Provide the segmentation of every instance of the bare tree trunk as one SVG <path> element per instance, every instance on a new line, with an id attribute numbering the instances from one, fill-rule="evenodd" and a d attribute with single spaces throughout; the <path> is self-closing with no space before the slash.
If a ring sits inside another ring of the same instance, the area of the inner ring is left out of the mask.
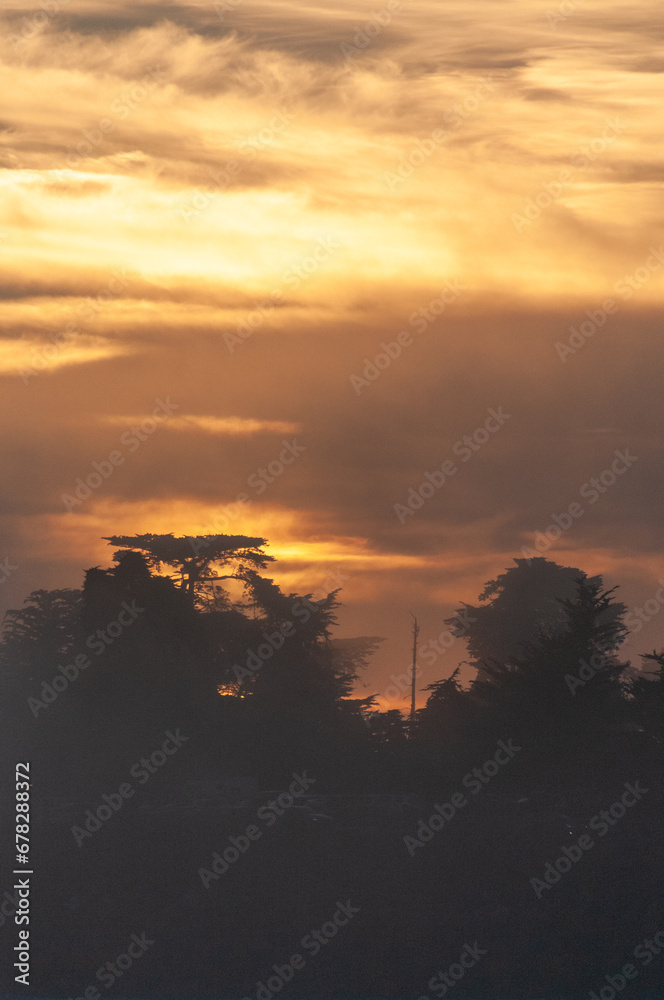
<path id="1" fill-rule="evenodd" d="M 411 696 L 410 722 L 411 728 L 414 724 L 416 707 L 416 684 L 417 662 L 417 651 L 418 639 L 420 628 L 416 617 L 411 614 L 413 621 L 412 629 L 413 635 L 413 650 L 412 673 Z"/>

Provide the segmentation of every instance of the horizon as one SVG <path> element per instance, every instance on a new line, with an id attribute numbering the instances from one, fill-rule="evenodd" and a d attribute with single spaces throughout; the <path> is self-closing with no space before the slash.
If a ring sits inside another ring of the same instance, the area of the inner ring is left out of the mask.
<path id="1" fill-rule="evenodd" d="M 637 607 L 654 595 L 662 572 L 654 499 L 662 488 L 658 448 L 659 311 L 664 291 L 656 148 L 649 139 L 663 113 L 655 96 L 661 62 L 648 26 L 654 2 L 629 11 L 588 0 L 578 5 L 509 4 L 345 3 L 322 10 L 270 0 L 217 4 L 52 1 L 38 18 L 28 0 L 2 13 L 6 103 L 0 253 L 4 261 L 2 378 L 5 506 L 0 521 L 0 555 L 13 570 L 0 589 L 0 612 L 18 606 L 34 588 L 80 586 L 82 567 L 105 564 L 104 534 L 148 531 L 196 534 L 215 530 L 267 537 L 285 589 L 319 588 L 328 572 L 346 572 L 342 632 L 385 635 L 381 684 L 408 662 L 408 612 L 416 608 L 427 639 L 460 601 L 475 601 L 481 588 L 577 503 L 583 511 L 543 554 L 620 585 L 624 603 Z M 618 453 L 636 458 L 594 501 L 591 480 L 610 472 Z M 117 464 L 85 500 L 86 483 L 115 451 Z M 656 643 L 657 621 L 644 629 L 632 659 Z"/>
<path id="2" fill-rule="evenodd" d="M 348 614 L 344 600 L 344 591 L 347 580 L 353 580 L 348 569 L 329 568 L 320 586 L 309 591 L 304 587 L 302 594 L 310 592 L 314 601 L 320 600 L 339 587 L 337 615 L 338 623 L 334 628 L 332 640 L 343 640 L 358 636 L 378 636 L 383 640 L 372 655 L 366 668 L 360 673 L 353 693 L 353 697 L 366 697 L 370 690 L 377 696 L 376 709 L 382 711 L 397 709 L 407 716 L 410 710 L 412 666 L 412 646 L 411 621 L 407 618 L 393 629 L 391 641 L 405 651 L 399 662 L 389 637 L 362 627 L 362 608 L 351 608 Z M 485 579 L 472 597 L 434 610 L 427 609 L 426 622 L 437 621 L 436 631 L 422 632 L 421 614 L 416 615 L 420 626 L 416 680 L 416 707 L 422 708 L 427 698 L 425 685 L 449 676 L 459 667 L 461 681 L 467 688 L 477 676 L 477 667 L 469 659 L 464 634 L 454 638 L 450 625 L 444 624 L 444 619 L 451 616 L 456 618 L 465 629 L 469 626 L 468 612 L 456 613 L 460 603 L 470 604 L 478 600 L 480 592 L 489 581 Z M 664 604 L 664 596 L 658 597 L 664 590 L 664 581 L 659 580 L 661 586 L 640 606 L 627 606 L 624 616 L 627 631 L 619 646 L 619 656 L 628 662 L 630 668 L 650 676 L 653 668 L 642 659 L 658 642 L 649 643 L 648 635 L 659 636 L 657 617 Z M 284 580 L 293 582 L 293 575 L 279 573 L 279 564 L 270 562 L 262 573 L 283 587 Z M 224 588 L 233 600 L 242 601 L 240 581 L 229 581 Z M 617 588 L 616 599 L 622 601 L 623 596 L 621 584 L 609 583 L 602 573 L 586 573 L 588 577 L 600 576 L 606 590 Z M 164 565 L 156 573 L 177 581 L 177 574 Z M 543 558 L 555 563 L 551 551 L 541 556 L 536 549 L 530 549 L 531 558 Z M 118 547 L 104 538 L 110 548 L 108 556 L 101 564 L 112 566 L 112 551 Z M 528 555 L 514 556 L 513 565 L 523 558 L 530 565 Z M 80 585 L 72 588 L 82 590 L 85 570 L 81 569 Z M 266 538 L 266 555 L 271 556 L 269 540 Z M 489 597 L 479 602 L 480 607 L 489 602 Z M 23 605 L 22 601 L 11 610 L 19 610 Z"/>

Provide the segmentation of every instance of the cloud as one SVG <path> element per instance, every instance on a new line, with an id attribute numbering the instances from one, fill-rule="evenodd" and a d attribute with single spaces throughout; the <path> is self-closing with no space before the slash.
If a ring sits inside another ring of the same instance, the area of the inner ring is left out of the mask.
<path id="1" fill-rule="evenodd" d="M 445 4 L 408 0 L 352 60 L 343 54 L 385 4 L 340 0 L 324 7 L 281 0 L 241 0 L 218 13 L 212 3 L 118 3 L 78 0 L 38 25 L 32 0 L 16 1 L 0 15 L 0 84 L 6 97 L 0 136 L 0 413 L 12 432 L 1 447 L 4 501 L 0 534 L 23 567 L 2 600 L 35 586 L 78 585 L 82 568 L 109 559 L 101 535 L 122 531 L 206 531 L 216 510 L 231 508 L 257 471 L 279 461 L 283 438 L 297 437 L 306 451 L 257 495 L 236 529 L 270 538 L 283 580 L 304 589 L 317 586 L 329 563 L 350 567 L 343 628 L 389 636 L 379 670 L 391 670 L 406 649 L 407 610 L 416 603 L 434 636 L 456 601 L 470 600 L 609 464 L 616 449 L 632 448 L 640 460 L 548 553 L 646 593 L 660 554 L 657 500 L 664 485 L 658 462 L 663 268 L 642 269 L 663 240 L 661 163 L 653 139 L 663 116 L 654 82 L 662 68 L 652 2 L 635 11 L 590 0 L 554 29 L 537 0 Z M 180 407 L 80 508 L 67 515 L 62 499 L 121 443 L 121 435 L 166 396 Z M 450 456 L 459 464 L 456 475 L 401 525 L 394 509 Z M 453 448 L 502 405 L 512 418 L 464 464 Z M 610 297 L 620 306 L 564 363 L 555 350 Z M 437 316 L 436 304 L 452 282 L 463 292 Z M 383 370 L 384 355 L 403 330 L 409 341 Z M 379 371 L 358 394 L 350 379 L 367 371 Z M 630 276 L 638 283 L 628 299 L 615 290 Z M 19 370 L 39 365 L 25 382 Z"/>
<path id="2" fill-rule="evenodd" d="M 177 431 L 201 432 L 207 434 L 236 437 L 246 437 L 258 434 L 298 434 L 302 429 L 301 425 L 294 422 L 262 420 L 234 417 L 220 417 L 190 414 L 180 414 L 170 418 L 167 425 L 168 430 Z M 114 415 L 105 417 L 104 423 L 125 426 L 142 423 L 144 416 L 126 416 Z"/>

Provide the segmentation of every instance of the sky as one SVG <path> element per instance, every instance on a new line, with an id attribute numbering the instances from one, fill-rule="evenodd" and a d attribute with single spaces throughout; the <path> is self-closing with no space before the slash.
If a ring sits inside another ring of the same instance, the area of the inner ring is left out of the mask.
<path id="1" fill-rule="evenodd" d="M 661 5 L 643 0 L 636 8 L 593 0 L 393 0 L 316 5 L 294 0 L 111 3 L 100 0 L 9 1 L 0 15 L 0 261 L 0 404 L 1 410 L 0 611 L 18 606 L 34 588 L 81 587 L 85 568 L 112 564 L 105 535 L 242 533 L 265 537 L 277 562 L 269 571 L 284 589 L 307 593 L 342 586 L 339 634 L 386 637 L 357 692 L 379 694 L 382 707 L 408 705 L 394 681 L 407 668 L 411 611 L 419 617 L 423 644 L 448 631 L 443 621 L 461 601 L 475 602 L 485 583 L 529 552 L 602 576 L 631 609 L 651 603 L 628 647 L 633 657 L 661 646 L 662 510 L 661 306 L 664 295 L 663 169 L 656 139 L 663 130 Z M 422 670 L 422 685 L 448 675 L 467 653 L 461 639 Z"/>

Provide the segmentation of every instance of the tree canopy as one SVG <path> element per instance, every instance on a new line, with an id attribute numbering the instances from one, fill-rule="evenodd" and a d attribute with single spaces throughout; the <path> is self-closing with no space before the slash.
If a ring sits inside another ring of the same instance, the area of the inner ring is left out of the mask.
<path id="1" fill-rule="evenodd" d="M 263 552 L 262 547 L 268 543 L 264 538 L 239 535 L 228 535 L 188 536 L 176 537 L 171 534 L 148 534 L 132 536 L 104 536 L 109 543 L 127 550 L 138 551 L 145 554 L 150 565 L 158 567 L 163 563 L 173 568 L 180 574 L 182 588 L 192 593 L 198 588 L 224 579 L 241 578 L 246 566 L 264 568 L 275 559 Z M 236 572 L 220 576 L 214 572 L 213 567 L 222 567 L 235 564 Z"/>
<path id="2" fill-rule="evenodd" d="M 47 693 L 56 671 L 76 677 L 75 658 L 88 662 L 62 709 L 95 732 L 121 730 L 127 745 L 148 721 L 173 713 L 206 726 L 247 756 L 318 759 L 322 768 L 344 753 L 363 747 L 367 760 L 407 764 L 419 753 L 423 780 L 444 766 L 450 776 L 485 743 L 509 732 L 540 749 L 532 755 L 576 759 L 593 754 L 617 733 L 643 728 L 661 740 L 662 657 L 655 652 L 648 658 L 661 669 L 655 681 L 631 677 L 618 652 L 625 636 L 624 607 L 597 577 L 541 559 L 521 560 L 485 586 L 478 606 L 463 604 L 464 613 L 447 621 L 465 638 L 479 673 L 469 688 L 461 685 L 459 668 L 427 685 L 428 700 L 412 725 L 402 725 L 396 714 L 371 712 L 376 696 L 357 697 L 356 683 L 383 640 L 376 636 L 337 637 L 338 589 L 315 601 L 311 593 L 288 592 L 259 571 L 274 560 L 264 552 L 265 539 L 246 536 L 183 536 L 147 534 L 106 538 L 118 547 L 112 568 L 89 568 L 82 590 L 35 591 L 22 609 L 7 612 L 0 655 L 5 683 L 35 699 Z M 199 589 L 228 580 L 239 581 L 243 590 L 232 600 L 225 588 L 217 584 L 213 600 L 201 600 Z"/>
<path id="3" fill-rule="evenodd" d="M 486 584 L 478 599 L 483 603 L 475 605 L 463 603 L 453 616 L 445 620 L 455 635 L 465 639 L 472 663 L 478 670 L 478 680 L 488 680 L 491 676 L 485 665 L 493 660 L 504 663 L 522 656 L 529 646 L 543 637 L 556 635 L 569 626 L 568 609 L 564 602 L 575 599 L 577 595 L 577 581 L 590 579 L 582 570 L 571 567 L 564 567 L 542 557 L 532 559 L 516 558 L 513 566 Z M 609 631 L 615 627 L 627 610 L 621 602 L 610 601 L 603 604 L 601 616 Z M 601 578 L 594 577 L 592 583 L 601 585 Z"/>

